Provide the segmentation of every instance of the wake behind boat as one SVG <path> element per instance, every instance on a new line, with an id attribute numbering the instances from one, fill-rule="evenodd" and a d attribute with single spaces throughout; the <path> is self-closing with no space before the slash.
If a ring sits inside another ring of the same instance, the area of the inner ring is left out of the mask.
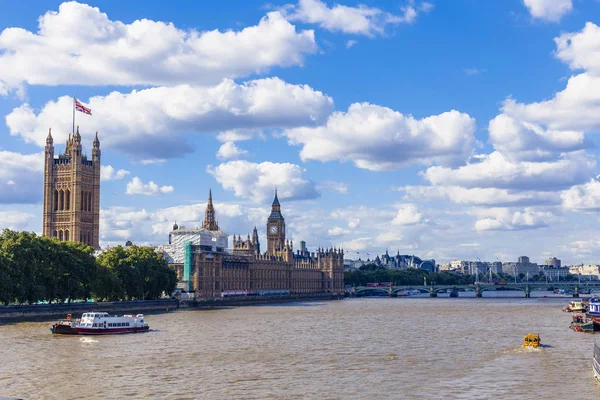
<path id="1" fill-rule="evenodd" d="M 119 334 L 143 332 L 149 330 L 149 325 L 145 323 L 143 314 L 118 316 L 111 316 L 105 312 L 93 312 L 91 313 L 84 313 L 80 321 L 75 327 L 78 334 L 87 335 Z"/>

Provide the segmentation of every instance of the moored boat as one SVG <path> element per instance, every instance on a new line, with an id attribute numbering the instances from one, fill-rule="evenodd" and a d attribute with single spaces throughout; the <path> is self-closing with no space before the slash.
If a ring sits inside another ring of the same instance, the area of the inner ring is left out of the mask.
<path id="1" fill-rule="evenodd" d="M 593 318 L 587 317 L 581 314 L 573 315 L 573 319 L 569 327 L 571 329 L 577 332 L 584 332 L 589 333 L 596 332 L 600 331 L 600 322 Z"/>
<path id="2" fill-rule="evenodd" d="M 586 312 L 588 308 L 587 303 L 583 301 L 572 301 L 562 309 L 564 310 L 562 311 L 569 312 Z"/>
<path id="3" fill-rule="evenodd" d="M 149 325 L 145 323 L 143 314 L 118 316 L 112 316 L 105 312 L 91 312 L 82 314 L 81 321 L 77 324 L 75 328 L 78 334 L 87 335 L 121 334 L 128 333 L 144 332 L 149 330 Z"/>
<path id="4" fill-rule="evenodd" d="M 588 306 L 587 314 L 591 316 L 600 316 L 600 298 L 594 297 L 593 297 L 589 299 Z"/>

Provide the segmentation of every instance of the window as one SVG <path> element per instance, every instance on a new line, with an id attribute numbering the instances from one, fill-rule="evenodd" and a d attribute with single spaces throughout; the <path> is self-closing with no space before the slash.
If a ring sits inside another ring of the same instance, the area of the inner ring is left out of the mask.
<path id="1" fill-rule="evenodd" d="M 58 211 L 59 205 L 59 197 L 58 190 L 55 190 L 54 193 L 54 210 L 57 211 Z"/>
<path id="2" fill-rule="evenodd" d="M 59 240 L 62 241 L 63 241 L 63 231 L 59 231 Z"/>
<path id="3" fill-rule="evenodd" d="M 67 229 L 65 232 L 65 241 L 69 241 L 69 232 Z"/>
<path id="4" fill-rule="evenodd" d="M 62 212 L 64 209 L 64 192 L 62 189 L 59 193 L 59 208 Z"/>
<path id="5" fill-rule="evenodd" d="M 65 209 L 68 210 L 70 210 L 70 190 L 67 190 L 65 194 L 66 198 L 66 205 Z"/>

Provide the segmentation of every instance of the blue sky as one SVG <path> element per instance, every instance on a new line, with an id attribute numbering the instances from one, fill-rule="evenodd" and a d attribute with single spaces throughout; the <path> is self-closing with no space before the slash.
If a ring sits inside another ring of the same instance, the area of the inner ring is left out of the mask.
<path id="1" fill-rule="evenodd" d="M 177 8 L 158 1 L 66 3 L 47 1 L 24 1 L 4 4 L 0 16 L 0 112 L 4 117 L 0 134 L 0 227 L 41 231 L 42 159 L 40 155 L 50 125 L 59 152 L 72 124 L 69 96 L 75 96 L 94 111 L 92 116 L 76 115 L 88 151 L 96 129 L 102 144 L 101 245 L 112 245 L 129 241 L 163 244 L 173 223 L 200 226 L 209 187 L 212 191 L 221 227 L 230 234 L 246 234 L 257 224 L 261 237 L 275 186 L 279 191 L 290 238 L 307 241 L 308 247 L 339 246 L 353 257 L 390 251 L 435 258 L 439 262 L 461 259 L 513 260 L 525 254 L 537 262 L 554 255 L 569 263 L 596 263 L 600 257 L 597 213 L 600 208 L 600 182 L 596 181 L 600 58 L 600 3 L 594 0 L 412 1 L 341 1 L 302 0 L 297 2 L 177 2 Z"/>

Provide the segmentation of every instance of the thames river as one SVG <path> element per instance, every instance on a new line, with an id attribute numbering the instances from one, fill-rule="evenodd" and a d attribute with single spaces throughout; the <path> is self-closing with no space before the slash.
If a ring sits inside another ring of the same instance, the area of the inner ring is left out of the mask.
<path id="1" fill-rule="evenodd" d="M 597 400 L 600 396 L 600 384 L 596 383 L 591 371 L 594 335 L 574 332 L 568 329 L 571 315 L 560 311 L 570 298 L 435 298 L 364 298 L 347 300 L 293 303 L 214 310 L 187 310 L 146 316 L 152 330 L 148 333 L 97 337 L 53 336 L 49 330 L 50 322 L 20 323 L 0 326 L 0 395 L 36 399 L 235 399 L 564 399 Z M 544 348 L 526 350 L 521 347 L 524 334 L 540 333 Z"/>

